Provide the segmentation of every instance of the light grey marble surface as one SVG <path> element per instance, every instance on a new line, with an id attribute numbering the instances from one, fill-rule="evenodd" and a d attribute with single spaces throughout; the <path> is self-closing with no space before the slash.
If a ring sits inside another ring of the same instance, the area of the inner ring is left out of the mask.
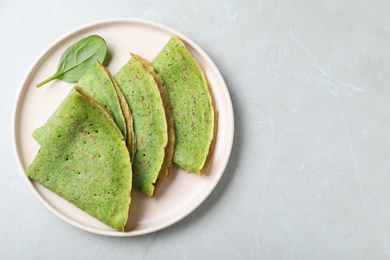
<path id="1" fill-rule="evenodd" d="M 18 1 L 2 0 L 0 4 L 1 89 L 0 132 L 1 147 L 0 152 L 1 173 L 0 192 L 0 259 L 166 259 L 228 259 L 390 259 L 390 79 L 390 1 L 323 0 L 205 1 Z M 215 190 L 202 205 L 182 221 L 161 231 L 139 237 L 115 238 L 91 234 L 69 225 L 52 214 L 35 198 L 22 178 L 13 153 L 11 125 L 15 98 L 23 76 L 40 53 L 59 36 L 85 23 L 112 17 L 137 17 L 162 23 L 187 35 L 209 54 L 223 75 L 230 91 L 235 113 L 235 139 L 230 161 L 224 175 Z"/>

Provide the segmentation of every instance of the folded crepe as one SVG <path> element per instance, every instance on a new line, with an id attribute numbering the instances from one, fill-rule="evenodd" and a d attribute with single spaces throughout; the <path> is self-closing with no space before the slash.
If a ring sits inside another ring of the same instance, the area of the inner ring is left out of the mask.
<path id="1" fill-rule="evenodd" d="M 153 72 L 153 68 L 149 62 L 137 55 L 132 54 L 132 58 L 124 65 L 114 78 L 125 97 L 133 117 L 134 130 L 136 138 L 136 151 L 133 166 L 133 187 L 148 196 L 152 197 L 155 195 L 162 180 L 166 180 L 171 169 L 174 140 L 173 118 L 166 90 L 161 87 L 160 80 Z"/>
<path id="2" fill-rule="evenodd" d="M 192 172 L 202 176 L 209 162 L 213 152 L 215 144 L 217 132 L 217 125 L 218 113 L 214 106 L 214 99 L 213 94 L 202 69 L 181 40 L 173 35 L 170 40 L 159 53 L 152 62 L 155 72 L 162 77 L 164 86 L 167 90 L 172 107 L 174 123 L 175 137 L 174 155 L 173 160 L 179 167 L 188 172 Z"/>
<path id="3" fill-rule="evenodd" d="M 132 186 L 132 175 L 130 159 L 124 138 L 108 110 L 93 99 L 83 88 L 75 87 L 48 121 L 51 129 L 46 134 L 44 138 L 40 140 L 41 147 L 33 162 L 25 170 L 28 177 L 36 181 L 92 216 L 111 227 L 122 232 L 127 221 L 130 202 L 130 194 Z"/>
<path id="4" fill-rule="evenodd" d="M 98 61 L 90 67 L 76 85 L 76 86 L 84 88 L 97 102 L 101 104 L 111 112 L 115 122 L 120 130 L 126 141 L 130 156 L 133 162 L 136 142 L 134 137 L 133 126 L 131 113 L 122 93 L 118 87 L 110 72 Z M 35 130 L 32 135 L 39 144 L 51 130 L 51 122 L 49 121 L 45 126 Z M 63 106 L 61 104 L 57 110 L 58 110 Z M 59 113 L 56 110 L 55 113 Z"/>

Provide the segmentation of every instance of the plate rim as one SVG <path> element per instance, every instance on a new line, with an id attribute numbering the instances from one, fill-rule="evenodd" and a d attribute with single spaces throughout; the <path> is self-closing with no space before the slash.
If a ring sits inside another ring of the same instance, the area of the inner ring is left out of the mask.
<path id="1" fill-rule="evenodd" d="M 38 56 L 26 72 L 19 86 L 14 103 L 12 118 L 12 140 L 14 153 L 20 172 L 28 186 L 38 200 L 51 212 L 62 220 L 80 229 L 94 234 L 119 237 L 126 237 L 142 235 L 152 233 L 163 229 L 175 224 L 186 217 L 198 208 L 209 196 L 218 184 L 226 169 L 231 153 L 234 137 L 234 113 L 230 94 L 225 81 L 216 65 L 204 50 L 188 37 L 172 28 L 160 23 L 140 18 L 121 17 L 117 18 L 111 18 L 93 21 L 77 27 L 60 36 L 45 48 Z M 34 71 L 54 47 L 61 44 L 61 42 L 74 35 L 87 29 L 98 26 L 104 26 L 113 23 L 121 23 L 137 23 L 151 26 L 178 36 L 193 47 L 207 62 L 211 67 L 217 79 L 222 83 L 223 93 L 228 106 L 227 114 L 230 119 L 229 129 L 231 134 L 228 136 L 227 151 L 225 158 L 221 165 L 219 176 L 211 183 L 207 192 L 202 195 L 192 207 L 170 220 L 158 225 L 143 229 L 125 232 L 109 231 L 101 230 L 83 225 L 67 217 L 51 206 L 37 191 L 30 180 L 24 172 L 20 155 L 21 150 L 17 138 L 17 125 L 20 114 L 21 100 L 24 96 L 26 87 L 25 86 Z"/>

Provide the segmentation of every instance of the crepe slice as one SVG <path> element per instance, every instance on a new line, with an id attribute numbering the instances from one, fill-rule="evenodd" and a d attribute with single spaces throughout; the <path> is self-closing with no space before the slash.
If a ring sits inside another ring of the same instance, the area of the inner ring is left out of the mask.
<path id="1" fill-rule="evenodd" d="M 162 180 L 166 180 L 171 169 L 174 139 L 173 124 L 173 120 L 167 93 L 160 87 L 156 81 L 160 82 L 154 73 L 150 63 L 138 55 L 132 54 L 132 58 L 126 63 L 114 77 L 117 83 L 124 95 L 133 116 L 137 148 L 133 165 L 133 187 L 148 196 L 153 197 L 156 193 Z"/>
<path id="2" fill-rule="evenodd" d="M 108 70 L 98 61 L 88 69 L 84 75 L 78 82 L 76 86 L 84 88 L 96 101 L 104 106 L 111 112 L 115 122 L 120 130 L 126 141 L 130 155 L 131 161 L 133 161 L 136 147 L 136 144 L 134 136 L 133 125 L 131 113 L 122 93 Z M 32 135 L 35 140 L 40 144 L 45 137 L 51 130 L 51 125 L 53 122 L 48 121 L 44 126 L 35 130 Z M 57 110 L 60 110 L 63 105 L 61 104 Z M 53 112 L 58 114 L 58 111 Z M 66 98 L 65 100 L 62 102 L 66 102 Z"/>
<path id="3" fill-rule="evenodd" d="M 40 150 L 31 164 L 25 170 L 28 177 L 36 181 L 105 224 L 119 231 L 123 231 L 127 221 L 130 202 L 130 194 L 132 187 L 132 174 L 129 154 L 123 135 L 115 123 L 109 111 L 103 106 L 98 103 L 82 88 L 74 87 L 61 105 L 60 110 L 53 114 L 49 120 L 53 122 L 52 128 L 41 142 Z"/>
<path id="4" fill-rule="evenodd" d="M 164 87 L 161 76 L 156 74 L 153 67 L 150 62 L 138 55 L 131 53 L 132 57 L 138 60 L 144 67 L 154 78 L 156 82 L 159 89 L 164 107 L 168 130 L 168 141 L 167 145 L 165 149 L 165 157 L 163 163 L 162 170 L 161 170 L 158 178 L 162 180 L 167 180 L 172 167 L 172 161 L 175 141 L 174 124 L 172 111 L 172 107 L 169 99 L 167 89 Z"/>
<path id="5" fill-rule="evenodd" d="M 170 40 L 159 53 L 152 62 L 155 72 L 161 76 L 172 106 L 175 132 L 175 144 L 173 161 L 181 168 L 185 171 L 195 173 L 199 175 L 203 174 L 210 160 L 215 146 L 218 122 L 218 113 L 214 106 L 214 99 L 212 91 L 200 66 L 181 40 L 173 35 Z"/>

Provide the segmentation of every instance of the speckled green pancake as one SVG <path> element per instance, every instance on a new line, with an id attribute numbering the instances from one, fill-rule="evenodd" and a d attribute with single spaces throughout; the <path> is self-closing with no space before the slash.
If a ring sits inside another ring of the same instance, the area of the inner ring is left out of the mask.
<path id="1" fill-rule="evenodd" d="M 132 174 L 129 154 L 122 134 L 116 125 L 109 111 L 95 101 L 84 89 L 75 87 L 70 93 L 62 104 L 60 109 L 49 119 L 53 122 L 52 128 L 41 142 L 41 147 L 32 164 L 25 169 L 27 176 L 36 181 L 102 222 L 122 232 L 127 221 L 130 201 L 130 194 L 132 186 Z"/>
<path id="2" fill-rule="evenodd" d="M 152 62 L 156 73 L 162 76 L 164 86 L 166 87 L 173 111 L 173 115 L 176 141 L 175 142 L 173 161 L 184 170 L 202 175 L 211 157 L 215 144 L 217 129 L 217 112 L 214 107 L 214 100 L 212 92 L 204 74 L 201 68 L 195 59 L 187 49 L 181 40 L 174 36 L 170 40 Z"/>
<path id="3" fill-rule="evenodd" d="M 172 111 L 172 107 L 168 97 L 168 93 L 166 88 L 162 82 L 162 78 L 154 72 L 154 69 L 150 62 L 137 55 L 132 54 L 133 58 L 134 58 L 141 62 L 145 69 L 151 73 L 155 80 L 159 89 L 164 107 L 168 130 L 168 141 L 167 145 L 165 149 L 165 155 L 162 167 L 158 178 L 161 180 L 167 180 L 172 166 L 172 161 L 174 148 L 175 138 L 173 116 Z"/>
<path id="4" fill-rule="evenodd" d="M 170 163 L 168 166 L 164 166 L 165 151 L 168 143 L 168 129 L 164 106 L 158 86 L 152 74 L 143 66 L 142 62 L 147 62 L 138 56 L 134 55 L 114 77 L 118 85 L 123 93 L 130 108 L 133 118 L 134 130 L 136 138 L 137 148 L 133 165 L 133 187 L 148 196 L 153 197 L 157 190 L 160 174 L 162 171 L 165 178 L 170 167 Z"/>
<path id="5" fill-rule="evenodd" d="M 115 121 L 123 136 L 125 137 L 130 156 L 133 160 L 135 151 L 135 142 L 132 118 L 129 108 L 123 95 L 110 73 L 98 60 L 94 65 L 91 66 L 75 86 L 84 88 L 96 101 L 106 107 L 111 113 Z M 50 131 L 52 122 L 48 121 L 44 126 L 35 130 L 32 135 L 37 141 L 39 144 L 45 138 L 46 134 Z M 62 105 L 56 110 L 58 110 L 63 106 Z"/>

